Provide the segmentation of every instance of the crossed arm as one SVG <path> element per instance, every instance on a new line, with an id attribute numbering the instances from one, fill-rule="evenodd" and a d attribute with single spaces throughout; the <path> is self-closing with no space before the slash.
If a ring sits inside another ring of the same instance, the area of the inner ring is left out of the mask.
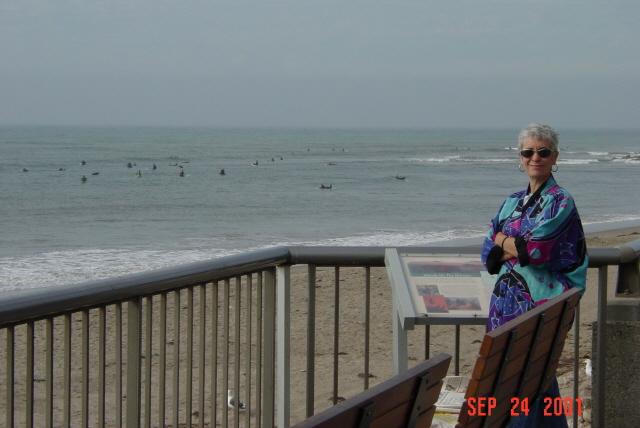
<path id="1" fill-rule="evenodd" d="M 501 246 L 504 251 L 501 261 L 504 261 L 512 258 L 517 257 L 517 249 L 515 243 L 515 237 L 509 237 L 502 232 L 498 232 L 494 238 L 494 242 L 496 245 Z"/>

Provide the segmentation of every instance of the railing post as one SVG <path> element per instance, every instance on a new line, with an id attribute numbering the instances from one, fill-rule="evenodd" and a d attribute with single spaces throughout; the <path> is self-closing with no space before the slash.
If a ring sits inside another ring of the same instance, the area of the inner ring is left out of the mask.
<path id="1" fill-rule="evenodd" d="M 597 369 L 596 387 L 597 399 L 592 401 L 594 407 L 594 411 L 597 415 L 597 420 L 593 421 L 595 426 L 599 428 L 604 428 L 605 424 L 605 392 L 606 342 L 606 334 L 607 316 L 606 312 L 607 298 L 607 280 L 608 268 L 605 264 L 598 269 L 598 301 L 597 318 L 598 322 L 597 327 Z"/>
<path id="2" fill-rule="evenodd" d="M 127 374 L 126 419 L 126 424 L 127 428 L 140 428 L 140 401 L 141 387 L 140 389 L 141 376 L 141 298 L 137 297 L 127 301 Z"/>
<path id="3" fill-rule="evenodd" d="M 14 405 L 15 401 L 14 396 L 15 386 L 15 333 L 13 325 L 6 328 L 6 362 L 5 383 L 4 387 L 6 392 L 5 399 L 5 421 L 7 428 L 13 427 L 15 419 L 14 412 Z"/>
<path id="4" fill-rule="evenodd" d="M 370 306 L 371 298 L 371 275 L 370 268 L 368 265 L 365 269 L 365 342 L 364 346 L 365 350 L 364 375 L 364 388 L 365 390 L 369 389 L 369 375 L 370 371 L 369 367 L 370 359 L 370 314 L 371 304 Z"/>
<path id="5" fill-rule="evenodd" d="M 45 410 L 46 414 L 46 428 L 53 428 L 53 365 L 54 361 L 53 356 L 54 331 L 53 326 L 53 318 L 47 318 L 46 321 L 46 406 Z"/>
<path id="6" fill-rule="evenodd" d="M 264 348 L 262 396 L 263 399 L 261 428 L 273 428 L 274 424 L 274 412 L 275 406 L 274 395 L 275 373 L 275 326 L 276 302 L 275 271 L 271 269 L 264 272 L 264 315 L 263 332 Z"/>
<path id="7" fill-rule="evenodd" d="M 276 343 L 277 397 L 277 416 L 276 425 L 280 428 L 288 428 L 290 421 L 290 266 L 278 266 L 276 278 L 277 280 L 277 311 L 276 309 L 277 323 L 276 329 L 277 337 Z"/>
<path id="8" fill-rule="evenodd" d="M 579 334 L 580 326 L 580 300 L 578 300 L 575 310 L 575 315 L 573 328 L 574 334 L 574 350 L 573 373 L 574 378 L 573 381 L 574 385 L 573 386 L 572 417 L 573 427 L 578 428 L 578 404 L 577 399 L 579 395 L 579 379 L 580 363 L 579 352 L 580 338 Z"/>
<path id="9" fill-rule="evenodd" d="M 308 292 L 307 337 L 306 390 L 306 417 L 310 417 L 314 414 L 315 382 L 315 317 L 316 295 L 315 291 L 316 279 L 316 269 L 315 265 L 308 265 Z"/>
<path id="10" fill-rule="evenodd" d="M 459 375 L 460 359 L 460 340 L 461 328 L 460 324 L 456 324 L 455 327 L 455 366 L 454 373 L 457 377 Z"/>
<path id="11" fill-rule="evenodd" d="M 394 374 L 400 374 L 408 370 L 408 348 L 407 333 L 402 324 L 398 307 L 397 297 L 396 297 L 392 289 L 392 317 L 393 339 L 393 364 Z"/>
<path id="12" fill-rule="evenodd" d="M 623 257 L 631 260 L 618 265 L 618 276 L 616 286 L 616 295 L 631 296 L 637 297 L 640 293 L 640 260 L 634 249 L 627 245 L 625 245 L 620 247 L 622 259 Z"/>

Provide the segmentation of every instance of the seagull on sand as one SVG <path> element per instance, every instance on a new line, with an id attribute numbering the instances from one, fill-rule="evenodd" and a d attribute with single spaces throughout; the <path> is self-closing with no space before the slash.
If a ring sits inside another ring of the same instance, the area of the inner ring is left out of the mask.
<path id="1" fill-rule="evenodd" d="M 592 363 L 591 359 L 586 358 L 584 361 L 585 361 L 585 372 L 588 377 L 591 377 L 592 375 Z"/>
<path id="2" fill-rule="evenodd" d="M 229 389 L 228 390 L 228 396 L 227 403 L 229 408 L 234 409 L 236 408 L 236 402 L 240 403 L 239 404 L 239 411 L 244 411 L 247 409 L 246 404 L 245 402 L 237 400 L 237 399 L 233 394 L 233 390 Z"/>

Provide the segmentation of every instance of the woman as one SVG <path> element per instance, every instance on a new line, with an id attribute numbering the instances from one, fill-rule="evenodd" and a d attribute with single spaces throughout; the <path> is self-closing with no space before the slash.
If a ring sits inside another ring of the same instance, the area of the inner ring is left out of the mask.
<path id="1" fill-rule="evenodd" d="M 491 298 L 487 330 L 490 331 L 570 288 L 578 287 L 584 291 L 588 259 L 582 225 L 572 196 L 555 182 L 552 172 L 557 170 L 558 148 L 558 135 L 552 128 L 546 125 L 531 124 L 519 133 L 519 169 L 529 177 L 528 188 L 513 194 L 506 199 L 492 221 L 483 245 L 482 260 L 490 274 L 498 274 Z M 527 418 L 512 418 L 511 426 L 550 426 L 567 427 L 565 417 L 542 417 L 542 406 L 535 405 Z M 545 395 L 560 396 L 556 379 Z"/>

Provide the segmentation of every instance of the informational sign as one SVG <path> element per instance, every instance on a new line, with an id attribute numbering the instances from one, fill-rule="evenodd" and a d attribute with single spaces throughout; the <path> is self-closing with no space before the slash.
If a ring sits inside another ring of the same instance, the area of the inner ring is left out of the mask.
<path id="1" fill-rule="evenodd" d="M 394 368 L 397 374 L 407 369 L 407 330 L 412 330 L 416 324 L 431 325 L 456 325 L 456 344 L 459 340 L 459 330 L 461 325 L 485 325 L 487 320 L 491 295 L 495 278 L 487 273 L 480 260 L 479 254 L 438 253 L 432 251 L 416 249 L 407 251 L 395 248 L 386 248 L 385 253 L 385 264 L 391 285 L 393 298 Z M 458 351 L 456 347 L 456 362 L 458 357 Z"/>
<path id="2" fill-rule="evenodd" d="M 477 257 L 467 257 L 447 255 L 400 255 L 405 275 L 415 307 L 417 313 L 429 316 L 442 316 L 448 314 L 463 317 L 475 317 L 488 315 L 490 292 L 483 281 L 482 273 L 485 269 Z"/>
<path id="3" fill-rule="evenodd" d="M 443 254 L 399 251 L 395 248 L 388 248 L 385 254 L 385 261 L 394 297 L 402 324 L 408 323 L 407 328 L 411 329 L 414 324 L 462 324 L 464 319 L 480 318 L 486 320 L 489 310 L 489 304 L 495 278 L 489 275 L 479 259 L 479 255 L 459 254 Z M 441 323 L 436 318 L 442 318 Z"/>

